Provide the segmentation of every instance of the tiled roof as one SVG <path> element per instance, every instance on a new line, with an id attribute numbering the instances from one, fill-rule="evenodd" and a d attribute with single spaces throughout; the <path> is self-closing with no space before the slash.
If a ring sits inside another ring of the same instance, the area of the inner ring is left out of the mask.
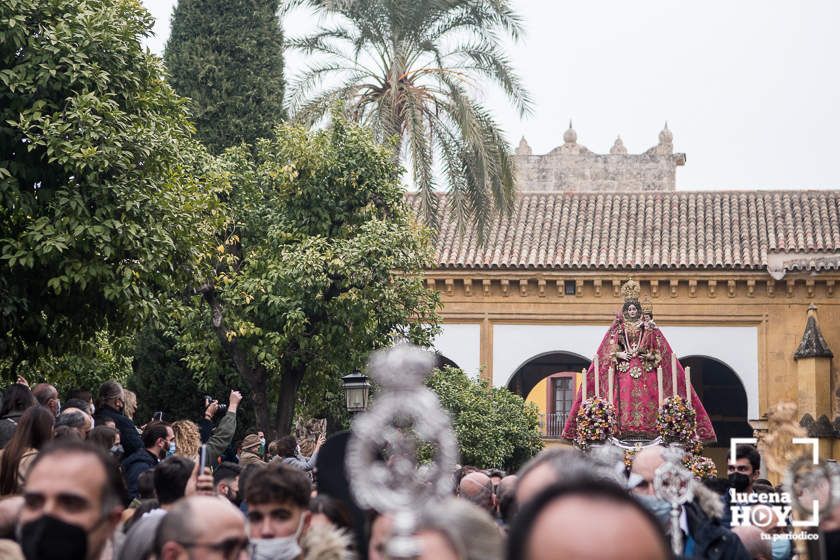
<path id="1" fill-rule="evenodd" d="M 521 193 L 517 195 L 513 214 L 498 221 L 491 229 L 486 247 L 479 246 L 474 230 L 459 235 L 454 217 L 448 210 L 445 195 L 441 194 L 441 228 L 436 244 L 436 261 L 440 269 L 709 269 L 720 268 L 746 270 L 767 269 L 768 255 L 783 253 L 801 264 L 788 269 L 807 269 L 808 255 L 821 253 L 819 269 L 838 269 L 840 259 L 823 257 L 840 251 L 840 191 L 728 191 Z M 419 200 L 410 195 L 410 203 L 418 209 Z"/>

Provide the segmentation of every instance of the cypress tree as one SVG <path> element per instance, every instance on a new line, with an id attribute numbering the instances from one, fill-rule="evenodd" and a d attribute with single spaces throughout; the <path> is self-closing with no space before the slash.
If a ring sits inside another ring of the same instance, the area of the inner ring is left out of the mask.
<path id="1" fill-rule="evenodd" d="M 245 142 L 252 144 L 260 138 L 269 136 L 273 126 L 283 118 L 283 82 L 282 32 L 278 14 L 279 0 L 179 0 L 171 19 L 171 33 L 164 52 L 164 57 L 174 89 L 181 95 L 191 99 L 191 114 L 200 140 L 215 154 L 230 146 Z"/>

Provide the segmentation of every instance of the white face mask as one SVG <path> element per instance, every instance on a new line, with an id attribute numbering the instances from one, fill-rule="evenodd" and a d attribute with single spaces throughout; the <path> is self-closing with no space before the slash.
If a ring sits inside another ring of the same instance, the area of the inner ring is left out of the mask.
<path id="1" fill-rule="evenodd" d="M 273 538 L 269 539 L 249 539 L 254 548 L 252 560 L 295 560 L 301 555 L 302 551 L 298 543 L 298 539 L 302 530 L 303 525 L 304 513 L 302 513 L 299 520 L 299 524 L 295 533 L 286 537 Z"/>

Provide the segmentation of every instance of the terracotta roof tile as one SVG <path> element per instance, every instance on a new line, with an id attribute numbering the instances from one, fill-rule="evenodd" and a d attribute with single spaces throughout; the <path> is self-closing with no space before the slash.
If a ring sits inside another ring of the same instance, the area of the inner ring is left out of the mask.
<path id="1" fill-rule="evenodd" d="M 441 194 L 441 230 L 437 240 L 436 259 L 439 268 L 513 269 L 522 268 L 547 269 L 696 269 L 723 268 L 748 270 L 766 268 L 768 253 L 799 254 L 801 267 L 823 270 L 838 268 L 834 259 L 801 259 L 802 254 L 840 252 L 840 191 L 680 191 L 676 192 L 636 192 L 521 193 L 517 195 L 513 215 L 500 218 L 491 229 L 486 247 L 480 246 L 475 232 L 469 227 L 463 236 L 458 233 L 454 215 L 446 203 L 446 195 Z M 419 198 L 409 195 L 410 204 L 419 211 Z"/>

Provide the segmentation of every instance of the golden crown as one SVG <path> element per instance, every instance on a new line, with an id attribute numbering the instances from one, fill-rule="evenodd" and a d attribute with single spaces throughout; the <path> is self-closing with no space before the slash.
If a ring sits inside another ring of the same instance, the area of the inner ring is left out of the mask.
<path id="1" fill-rule="evenodd" d="M 621 289 L 625 302 L 630 301 L 636 301 L 638 302 L 640 294 L 640 287 L 639 283 L 631 279 L 627 279 L 629 280 L 623 284 Z"/>
<path id="2" fill-rule="evenodd" d="M 642 311 L 646 314 L 651 315 L 653 314 L 653 305 L 651 301 L 646 299 L 645 301 L 641 302 Z"/>

